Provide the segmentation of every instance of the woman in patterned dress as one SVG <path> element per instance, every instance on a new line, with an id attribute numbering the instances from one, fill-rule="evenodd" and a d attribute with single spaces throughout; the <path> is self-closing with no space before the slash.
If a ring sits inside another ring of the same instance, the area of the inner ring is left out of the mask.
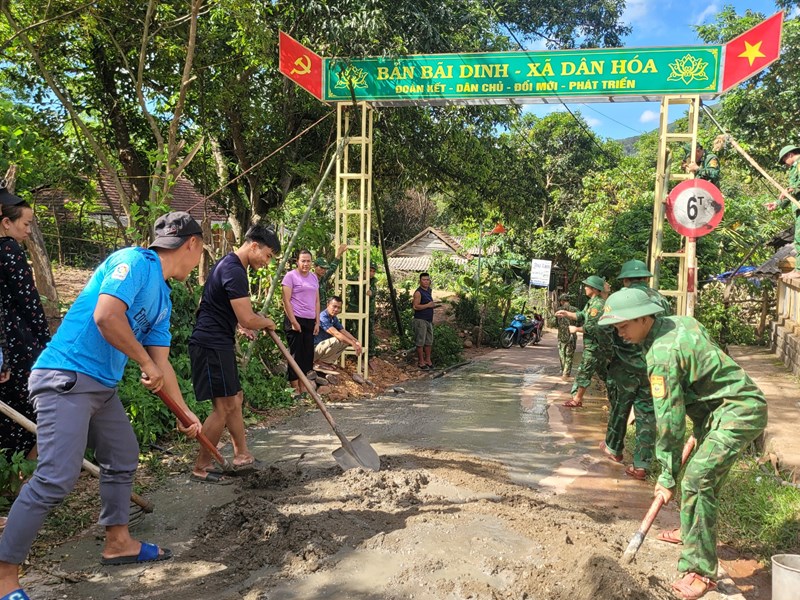
<path id="1" fill-rule="evenodd" d="M 4 356 L 5 365 L 10 371 L 10 380 L 0 384 L 0 400 L 35 422 L 35 412 L 28 398 L 28 379 L 33 363 L 50 339 L 48 324 L 33 277 L 32 271 L 20 244 L 30 235 L 33 212 L 28 203 L 22 202 L 15 205 L 4 204 L 0 218 L 0 295 L 3 299 L 4 332 L 7 340 Z M 35 436 L 5 416 L 0 414 L 0 447 L 9 461 L 15 452 L 21 451 L 29 458 L 35 457 Z"/>

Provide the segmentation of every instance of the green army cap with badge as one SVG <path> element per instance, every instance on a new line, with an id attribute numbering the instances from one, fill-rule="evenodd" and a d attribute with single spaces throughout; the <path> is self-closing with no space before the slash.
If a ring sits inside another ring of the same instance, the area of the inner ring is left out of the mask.
<path id="1" fill-rule="evenodd" d="M 653 275 L 647 268 L 646 264 L 642 261 L 634 259 L 626 262 L 622 265 L 620 273 L 616 279 L 627 279 L 646 278 L 653 277 Z"/>
<path id="2" fill-rule="evenodd" d="M 591 287 L 600 291 L 603 291 L 605 286 L 605 280 L 601 277 L 596 275 L 592 275 L 583 280 L 581 283 L 589 287 Z"/>
<path id="3" fill-rule="evenodd" d="M 314 260 L 313 264 L 318 267 L 325 268 L 325 269 L 329 268 L 329 263 L 323 257 L 319 256 Z"/>
<path id="4" fill-rule="evenodd" d="M 604 306 L 604 313 L 597 323 L 602 326 L 612 325 L 644 316 L 653 315 L 664 311 L 663 307 L 654 303 L 650 298 L 647 293 L 639 289 L 631 288 L 625 288 L 610 295 Z"/>
<path id="5" fill-rule="evenodd" d="M 682 145 L 682 148 L 684 152 L 685 158 L 688 158 L 691 154 L 691 145 L 690 143 L 686 143 Z M 696 145 L 696 149 L 699 150 L 704 150 L 704 148 L 701 143 L 698 142 Z"/>
<path id="6" fill-rule="evenodd" d="M 570 294 L 564 293 L 560 295 L 559 294 L 558 300 L 559 302 L 564 301 L 569 301 L 572 299 L 571 298 Z"/>
<path id="7" fill-rule="evenodd" d="M 800 148 L 796 145 L 790 144 L 785 146 L 780 150 L 778 163 L 783 164 L 785 156 L 791 152 L 795 152 L 800 153 Z"/>

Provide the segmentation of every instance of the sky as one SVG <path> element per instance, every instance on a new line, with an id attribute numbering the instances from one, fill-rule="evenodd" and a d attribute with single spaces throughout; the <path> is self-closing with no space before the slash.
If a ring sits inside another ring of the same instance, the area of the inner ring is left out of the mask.
<path id="1" fill-rule="evenodd" d="M 702 0 L 698 2 L 683 0 L 627 0 L 623 21 L 632 28 L 632 33 L 624 39 L 624 47 L 680 46 L 685 45 L 703 45 L 693 27 L 697 25 L 713 23 L 716 14 L 726 6 L 732 5 L 738 14 L 742 14 L 748 9 L 770 16 L 778 11 L 773 1 L 764 0 Z M 658 128 L 660 103 L 624 102 L 618 104 L 602 103 L 568 104 L 573 111 L 579 111 L 592 129 L 601 137 L 615 139 L 630 137 Z M 525 111 L 541 116 L 564 109 L 557 106 L 527 105 Z M 789 16 L 800 16 L 800 9 L 796 8 Z"/>

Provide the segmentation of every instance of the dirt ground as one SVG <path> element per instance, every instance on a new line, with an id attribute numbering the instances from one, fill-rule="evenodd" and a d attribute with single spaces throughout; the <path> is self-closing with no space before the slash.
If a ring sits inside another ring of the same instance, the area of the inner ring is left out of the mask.
<path id="1" fill-rule="evenodd" d="M 61 548 L 61 561 L 34 569 L 25 582 L 30 597 L 46 600 L 61 598 L 169 598 L 175 600 L 317 598 L 518 599 L 587 600 L 601 598 L 640 600 L 669 598 L 668 585 L 672 575 L 658 549 L 642 548 L 633 567 L 624 569 L 615 561 L 627 544 L 630 528 L 604 512 L 571 505 L 508 481 L 502 464 L 448 451 L 417 449 L 383 458 L 380 472 L 353 470 L 342 473 L 338 467 L 306 465 L 303 461 L 285 461 L 246 477 L 224 491 L 235 495 L 230 501 L 209 511 L 190 540 L 175 550 L 177 557 L 165 563 L 125 568 L 69 568 L 84 561 L 79 551 L 74 560 Z M 179 517 L 192 520 L 191 511 Z"/>

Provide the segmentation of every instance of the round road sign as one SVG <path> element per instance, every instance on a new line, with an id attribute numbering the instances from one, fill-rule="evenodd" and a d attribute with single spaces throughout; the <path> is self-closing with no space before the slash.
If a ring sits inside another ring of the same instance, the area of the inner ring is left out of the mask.
<path id="1" fill-rule="evenodd" d="M 724 200 L 721 192 L 716 186 L 708 181 L 700 179 L 690 179 L 682 182 L 671 191 L 667 199 L 666 208 L 666 218 L 675 231 L 684 236 L 691 237 L 700 237 L 709 233 L 720 223 L 724 213 Z"/>

